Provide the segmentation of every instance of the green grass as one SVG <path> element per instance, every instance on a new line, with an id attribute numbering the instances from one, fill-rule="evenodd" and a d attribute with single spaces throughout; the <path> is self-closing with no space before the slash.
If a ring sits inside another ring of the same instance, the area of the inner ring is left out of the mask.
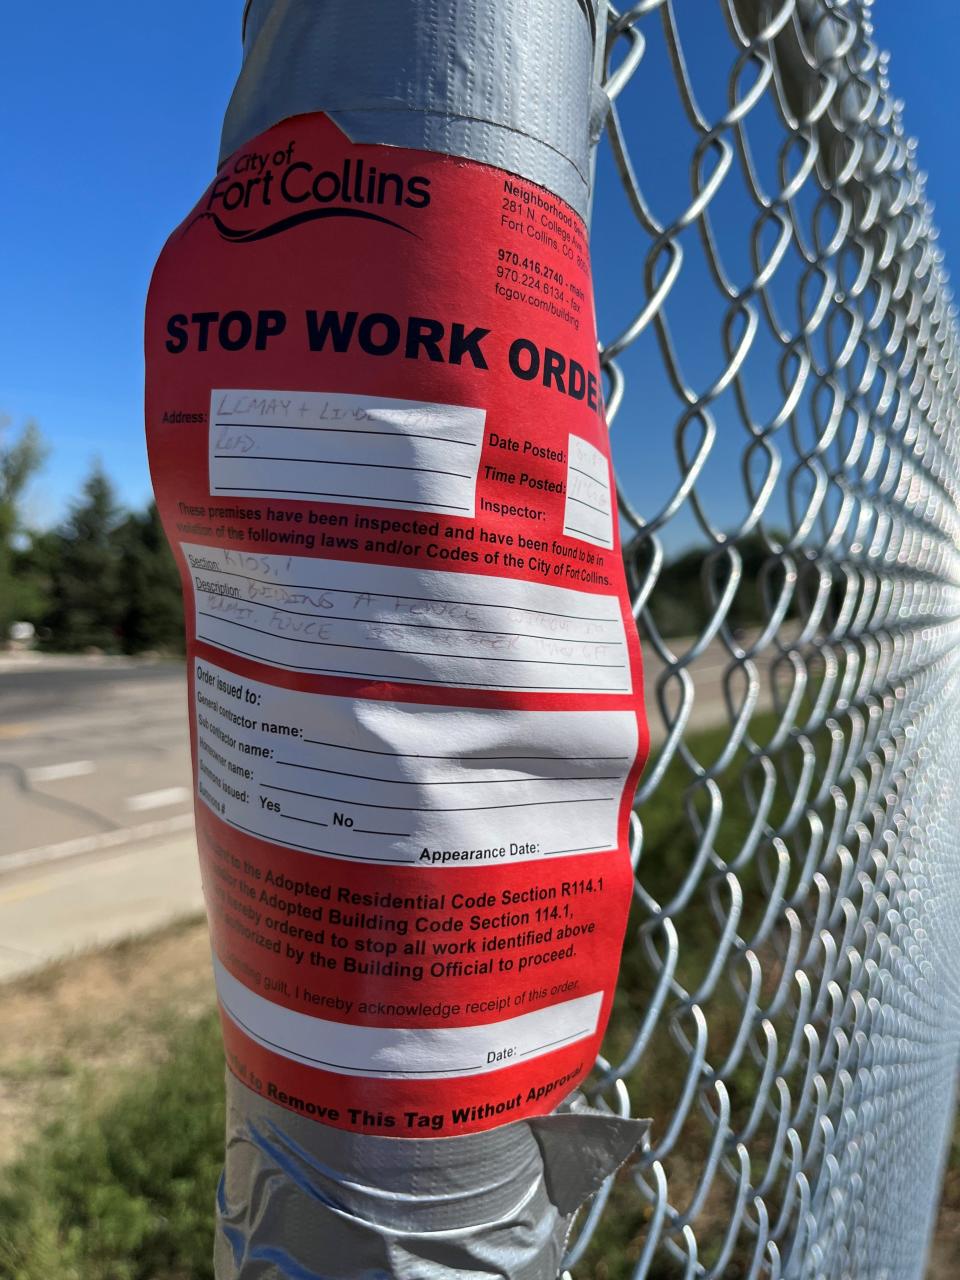
<path id="1" fill-rule="evenodd" d="M 212 1277 L 212 1213 L 216 1183 L 222 1159 L 224 1125 L 221 1034 L 214 1014 L 172 1031 L 169 1058 L 149 1074 L 125 1079 L 107 1105 L 88 1109 L 81 1086 L 68 1113 L 58 1117 L 5 1173 L 0 1184 L 0 1277 L 4 1280 L 207 1280 Z"/>

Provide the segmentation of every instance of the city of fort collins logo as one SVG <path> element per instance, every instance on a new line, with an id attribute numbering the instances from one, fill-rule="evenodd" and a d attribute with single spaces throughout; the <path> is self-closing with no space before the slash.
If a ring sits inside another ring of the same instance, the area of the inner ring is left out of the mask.
<path id="1" fill-rule="evenodd" d="M 263 240 L 310 222 L 330 218 L 358 219 L 380 223 L 412 236 L 417 233 L 389 214 L 425 208 L 430 202 L 430 179 L 422 175 L 404 175 L 380 169 L 362 159 L 346 157 L 329 169 L 305 159 L 295 158 L 295 142 L 283 148 L 268 152 L 244 151 L 229 163 L 229 169 L 215 180 L 207 192 L 205 206 L 193 221 L 211 219 L 221 237 L 229 242 L 248 243 Z M 274 215 L 263 222 L 263 214 Z"/>

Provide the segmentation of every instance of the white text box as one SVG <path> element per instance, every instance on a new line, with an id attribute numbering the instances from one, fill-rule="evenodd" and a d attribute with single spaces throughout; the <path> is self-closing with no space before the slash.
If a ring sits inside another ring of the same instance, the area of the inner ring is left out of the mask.
<path id="1" fill-rule="evenodd" d="M 589 442 L 574 434 L 570 434 L 563 531 L 565 535 L 609 549 L 613 547 L 612 519 L 613 514 L 608 461 L 604 454 Z"/>
<path id="2" fill-rule="evenodd" d="M 214 967 L 218 996 L 228 1016 L 252 1039 L 294 1061 L 339 1074 L 391 1078 L 442 1079 L 483 1074 L 519 1064 L 594 1035 L 602 1004 L 602 992 L 593 993 L 497 1023 L 468 1027 L 412 1028 L 386 1028 L 354 1026 L 297 1012 L 263 998 L 235 978 L 215 956 Z"/>
<path id="3" fill-rule="evenodd" d="M 197 638 L 227 651 L 284 669 L 360 679 L 484 689 L 603 694 L 629 694 L 632 685 L 624 624 L 618 600 L 571 589 L 477 574 L 457 574 L 292 556 L 278 556 L 183 544 L 193 580 Z"/>
<path id="4" fill-rule="evenodd" d="M 393 399 L 358 394 L 214 389 L 211 394 L 209 433 L 209 474 L 211 495 L 243 495 L 274 499 L 396 508 L 469 517 L 475 515 L 475 493 L 486 411 L 477 408 Z"/>
<path id="5" fill-rule="evenodd" d="M 610 850 L 617 845 L 619 811 L 625 783 L 637 751 L 637 721 L 631 711 L 526 711 L 426 706 L 296 692 L 244 678 L 199 659 L 195 661 L 194 710 L 197 734 L 197 784 L 199 796 L 224 822 L 249 835 L 306 852 L 351 861 L 387 865 L 453 867 L 488 866 Z"/>

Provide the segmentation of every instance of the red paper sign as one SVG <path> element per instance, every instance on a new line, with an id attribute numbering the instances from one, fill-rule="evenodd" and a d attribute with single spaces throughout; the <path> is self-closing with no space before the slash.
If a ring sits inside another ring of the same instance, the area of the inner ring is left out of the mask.
<path id="1" fill-rule="evenodd" d="M 447 156 L 351 143 L 322 115 L 278 124 L 232 157 L 162 252 L 147 305 L 147 433 L 156 497 L 184 579 L 198 832 L 229 1065 L 245 1083 L 278 1103 L 332 1125 L 389 1136 L 451 1136 L 550 1111 L 590 1070 L 608 1019 L 631 889 L 626 824 L 646 744 L 639 648 L 623 575 L 597 358 L 584 225 L 553 195 L 508 173 Z"/>

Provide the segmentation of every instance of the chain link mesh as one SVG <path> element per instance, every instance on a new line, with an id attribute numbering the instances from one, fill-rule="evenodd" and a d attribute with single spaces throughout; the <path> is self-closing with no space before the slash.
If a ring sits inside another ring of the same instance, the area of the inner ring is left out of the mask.
<path id="1" fill-rule="evenodd" d="M 960 1011 L 956 958 L 960 953 L 960 760 L 957 749 L 960 564 L 957 320 L 925 191 L 863 0 L 644 0 L 608 21 L 608 152 L 622 183 L 624 206 L 607 209 L 601 183 L 593 235 L 617 237 L 617 278 L 598 277 L 601 326 L 622 328 L 603 348 L 628 572 L 645 650 L 653 747 L 632 826 L 637 888 L 614 1019 L 594 1081 L 593 1099 L 654 1120 L 645 1148 L 583 1215 L 566 1261 L 574 1277 L 758 1277 L 768 1280 L 905 1280 L 922 1275 L 954 1102 Z M 689 186 L 672 181 L 667 152 L 688 166 Z M 629 296 L 634 313 L 617 321 L 613 298 Z"/>

